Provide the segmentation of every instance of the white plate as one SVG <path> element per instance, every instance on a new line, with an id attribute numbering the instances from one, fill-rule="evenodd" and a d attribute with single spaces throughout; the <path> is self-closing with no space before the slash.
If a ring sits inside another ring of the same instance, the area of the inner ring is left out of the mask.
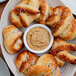
<path id="1" fill-rule="evenodd" d="M 9 70 L 8 69 L 5 63 L 0 56 L 0 76 L 10 76 Z"/>
<path id="2" fill-rule="evenodd" d="M 19 0 L 10 0 L 4 10 L 1 18 L 1 23 L 0 27 L 2 28 L 0 28 L 1 30 L 0 34 L 1 33 L 0 39 L 1 37 L 0 41 L 1 39 L 1 47 L 3 55 L 9 67 L 15 76 L 26 76 L 24 74 L 20 73 L 19 73 L 18 69 L 15 64 L 16 55 L 17 54 L 13 55 L 8 54 L 4 48 L 3 43 L 2 31 L 4 27 L 10 24 L 11 24 L 10 21 L 10 13 L 13 8 L 21 1 Z M 68 63 L 66 64 L 61 68 L 62 70 L 62 76 L 73 76 L 73 74 L 75 71 L 76 65 L 73 65 Z M 58 0 L 47 0 L 48 4 L 53 7 L 57 6 L 58 5 L 63 5 L 63 3 Z M 76 39 L 75 39 L 71 41 L 68 42 L 76 43 Z M 75 55 L 76 55 L 76 52 L 71 53 Z M 23 30 L 22 28 L 21 30 Z M 25 28 L 24 29 L 25 31 Z"/>

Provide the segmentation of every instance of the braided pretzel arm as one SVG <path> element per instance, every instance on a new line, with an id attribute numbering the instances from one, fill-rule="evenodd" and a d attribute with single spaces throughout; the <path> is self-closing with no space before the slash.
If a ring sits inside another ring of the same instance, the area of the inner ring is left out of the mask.
<path id="1" fill-rule="evenodd" d="M 29 52 L 30 51 L 24 50 L 26 51 L 22 51 L 21 54 L 20 52 L 16 59 L 16 64 L 19 69 L 20 73 L 21 72 L 27 73 L 27 72 L 31 66 L 35 65 L 37 61 L 38 57 L 34 54 Z"/>
<path id="2" fill-rule="evenodd" d="M 20 14 L 20 19 L 24 26 L 26 27 L 26 26 L 29 26 L 31 22 L 32 23 L 35 19 L 37 19 L 37 17 L 36 18 L 37 14 L 36 15 L 25 14 L 25 13 L 22 13 Z M 35 8 L 35 9 L 39 9 L 39 6 L 40 6 L 40 1 L 39 0 L 28 0 L 28 3 L 27 4 L 33 7 L 33 8 Z M 25 26 L 25 25 L 27 25 Z M 25 0 L 26 1 L 26 0 Z M 38 17 L 39 18 L 39 17 Z"/>
<path id="3" fill-rule="evenodd" d="M 63 39 L 59 37 L 55 37 L 54 40 L 53 47 L 52 45 L 52 50 L 55 54 L 56 53 L 60 50 L 65 50 L 69 52 L 76 51 L 76 45 L 69 43 L 68 43 Z"/>
<path id="4" fill-rule="evenodd" d="M 48 16 L 48 17 L 45 22 L 47 25 L 53 27 L 54 24 L 60 20 L 60 16 L 56 14 L 52 15 Z"/>
<path id="5" fill-rule="evenodd" d="M 41 1 L 40 11 L 40 15 L 39 22 L 41 24 L 45 24 L 45 21 L 48 16 L 49 8 L 48 3 L 45 1 Z"/>
<path id="6" fill-rule="evenodd" d="M 56 37 L 55 39 L 51 50 L 50 53 L 55 56 L 58 62 L 59 67 L 60 66 L 64 65 L 65 62 L 62 62 L 64 61 L 74 64 L 76 64 L 76 57 L 70 54 L 69 52 L 76 51 L 76 45 L 68 43 L 66 41 L 59 37 Z M 59 61 L 59 59 L 62 60 L 62 61 Z"/>
<path id="7" fill-rule="evenodd" d="M 68 62 L 72 64 L 76 64 L 76 56 L 72 55 L 65 50 L 60 52 L 57 54 L 57 57 L 64 61 Z"/>
<path id="8" fill-rule="evenodd" d="M 12 10 L 11 13 L 10 17 L 11 21 L 12 24 L 19 28 L 23 27 L 23 26 L 20 20 L 19 15 L 15 14 L 14 10 Z"/>

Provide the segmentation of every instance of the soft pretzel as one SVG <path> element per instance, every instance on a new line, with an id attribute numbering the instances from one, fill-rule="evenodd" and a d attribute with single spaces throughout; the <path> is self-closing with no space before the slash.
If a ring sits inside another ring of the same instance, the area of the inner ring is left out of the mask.
<path id="1" fill-rule="evenodd" d="M 50 25 L 51 27 L 51 24 L 53 24 L 52 25 L 56 23 L 60 20 L 61 20 L 62 18 L 63 24 L 66 19 L 68 20 L 70 16 L 70 19 L 72 14 L 70 10 L 70 9 L 64 6 L 58 6 L 54 8 L 51 15 L 46 19 L 46 24 Z M 51 21 L 50 22 L 51 18 L 53 22 L 54 20 L 54 23 L 51 23 Z M 58 19 L 57 20 L 57 18 L 58 18 Z M 49 23 L 48 24 L 48 22 L 49 22 Z M 61 26 L 62 26 L 62 25 L 61 24 Z"/>
<path id="2" fill-rule="evenodd" d="M 73 64 L 76 64 L 76 57 L 75 56 L 70 54 L 69 52 L 76 51 L 76 45 L 69 43 L 66 42 L 66 41 L 59 37 L 56 37 L 54 41 L 53 45 L 50 52 L 52 55 L 56 56 L 56 58 L 58 62 L 59 65 L 60 63 L 59 67 L 60 66 L 64 65 L 65 62 L 63 61 L 66 61 Z M 61 61 L 60 62 L 60 60 L 61 60 Z"/>
<path id="3" fill-rule="evenodd" d="M 38 10 L 40 5 L 40 1 L 38 0 L 22 0 L 21 3 L 16 6 L 12 11 L 10 17 L 12 24 L 19 28 L 20 28 L 24 26 L 24 27 L 28 27 L 30 23 L 34 21 L 35 18 L 36 20 L 36 15 L 41 11 Z M 34 2 L 35 2 L 35 3 L 34 4 Z"/>
<path id="4" fill-rule="evenodd" d="M 6 26 L 3 31 L 4 42 L 4 46 L 8 53 L 12 54 L 16 53 L 22 48 L 23 42 L 21 38 L 23 34 L 22 32 L 18 30 L 15 26 L 11 25 L 10 26 Z"/>
<path id="5" fill-rule="evenodd" d="M 54 8 L 52 14 L 49 16 L 48 17 L 45 22 L 46 24 L 51 26 L 53 30 L 52 31 L 53 35 L 55 36 L 59 36 L 64 39 L 66 40 L 70 40 L 75 38 L 76 36 L 76 21 L 73 17 L 71 12 L 69 8 L 64 6 L 58 6 Z"/>
<path id="6" fill-rule="evenodd" d="M 57 65 L 56 59 L 54 58 L 55 57 L 49 54 L 44 54 L 46 55 L 41 56 L 38 60 L 36 64 L 37 65 L 32 66 L 27 73 L 27 76 L 44 76 L 42 75 L 47 76 L 61 76 L 61 72 L 58 66 Z"/>
<path id="7" fill-rule="evenodd" d="M 21 72 L 27 73 L 28 69 L 32 66 L 36 64 L 38 57 L 34 54 L 26 50 L 21 52 L 20 52 L 17 57 L 16 60 L 16 64 L 19 69 L 20 73 Z"/>

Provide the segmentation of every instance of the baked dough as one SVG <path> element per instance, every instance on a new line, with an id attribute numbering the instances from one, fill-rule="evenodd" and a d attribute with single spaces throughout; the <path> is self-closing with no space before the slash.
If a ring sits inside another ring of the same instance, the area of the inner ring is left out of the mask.
<path id="1" fill-rule="evenodd" d="M 45 22 L 46 24 L 52 27 L 52 30 L 53 36 L 59 36 L 64 39 L 66 40 L 70 40 L 75 38 L 76 36 L 76 19 L 74 19 L 71 12 L 69 8 L 64 6 L 58 6 L 54 8 L 51 15 L 49 16 L 48 17 Z"/>
<path id="2" fill-rule="evenodd" d="M 11 23 L 17 27 L 20 28 L 24 26 L 24 27 L 28 27 L 30 24 L 31 23 L 35 20 L 33 19 L 36 19 L 36 15 L 41 11 L 38 10 L 40 5 L 40 1 L 38 0 L 22 0 L 20 4 L 19 4 L 12 10 L 10 15 Z"/>
<path id="3" fill-rule="evenodd" d="M 11 25 L 7 26 L 6 26 L 3 31 L 4 43 L 3 41 L 4 45 L 4 46 L 8 53 L 13 54 L 17 53 L 22 47 L 23 46 L 23 42 L 21 38 L 22 38 L 23 34 L 23 32 L 19 31 L 15 26 Z"/>
<path id="4" fill-rule="evenodd" d="M 35 65 L 37 61 L 38 57 L 34 54 L 30 52 L 27 50 L 20 52 L 17 57 L 16 60 L 16 65 L 19 69 L 20 72 L 28 73 L 27 72 L 31 66 Z"/>
<path id="5" fill-rule="evenodd" d="M 54 58 L 55 57 L 49 54 L 44 54 L 46 55 L 41 56 L 38 60 L 36 65 L 32 66 L 27 73 L 27 76 L 62 76 L 61 71 L 59 67 L 57 65 L 56 59 Z"/>
<path id="6" fill-rule="evenodd" d="M 76 45 L 69 43 L 66 42 L 66 41 L 59 37 L 56 37 L 54 40 L 54 41 L 51 51 L 50 49 L 50 54 L 54 55 L 56 58 L 58 62 L 59 67 L 60 66 L 63 66 L 66 61 L 67 62 L 68 62 L 72 64 L 76 64 L 76 56 L 70 54 L 69 52 L 71 52 L 76 51 Z M 65 62 L 64 62 L 64 61 L 65 61 Z"/>

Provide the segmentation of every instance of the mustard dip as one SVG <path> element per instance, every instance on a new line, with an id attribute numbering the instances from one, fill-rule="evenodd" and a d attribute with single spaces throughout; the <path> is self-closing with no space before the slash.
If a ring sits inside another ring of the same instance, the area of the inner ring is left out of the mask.
<path id="1" fill-rule="evenodd" d="M 30 30 L 28 32 L 26 36 L 26 41 L 29 47 L 33 50 L 39 51 L 44 49 L 47 48 L 48 44 L 49 46 L 50 40 L 50 36 L 49 32 L 45 29 L 41 27 L 35 27 Z"/>

